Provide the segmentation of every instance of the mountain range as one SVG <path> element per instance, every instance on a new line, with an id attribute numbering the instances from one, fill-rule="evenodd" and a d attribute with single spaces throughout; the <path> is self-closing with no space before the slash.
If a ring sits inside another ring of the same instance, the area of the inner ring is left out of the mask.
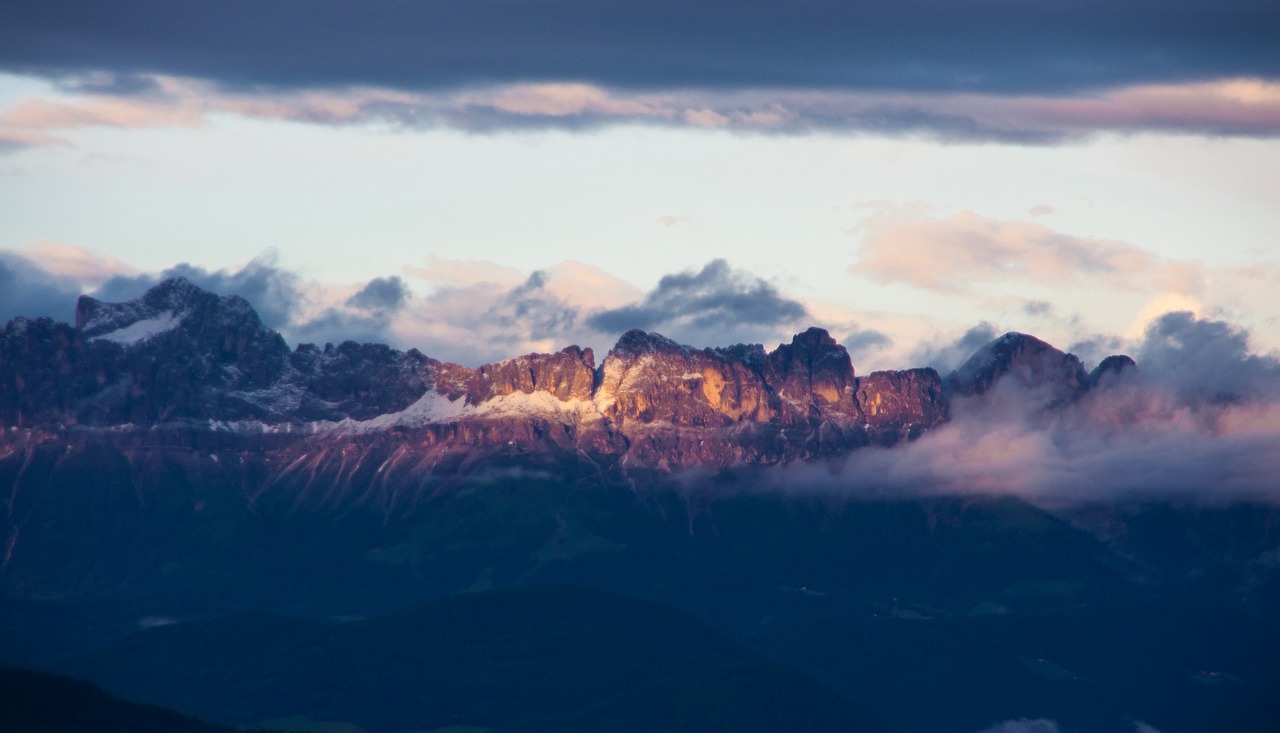
<path id="1" fill-rule="evenodd" d="M 266 445 L 369 442 L 374 435 L 394 434 L 415 445 L 413 471 L 444 474 L 463 464 L 537 452 L 549 459 L 668 471 L 694 467 L 784 463 L 912 439 L 948 420 L 950 398 L 982 394 L 1008 373 L 1028 384 L 1048 385 L 1065 400 L 1095 387 L 1103 375 L 1134 366 L 1127 356 L 1110 357 L 1088 374 L 1078 359 L 1026 334 L 1010 333 L 986 346 L 944 380 L 931 367 L 856 375 L 849 353 L 823 330 L 813 327 L 767 353 L 760 344 L 697 349 L 639 329 L 625 333 L 597 367 L 592 350 L 570 346 L 555 354 L 528 354 L 474 369 L 377 344 L 301 345 L 292 350 L 240 297 L 214 295 L 181 278 L 164 281 L 133 302 L 105 303 L 83 295 L 77 305 L 75 326 L 46 319 L 15 319 L 0 333 L 0 416 L 14 443 L 19 437 L 114 435 L 116 441 L 195 440 L 194 434 L 225 435 L 230 443 L 252 436 Z"/>
<path id="2" fill-rule="evenodd" d="M 947 376 L 928 368 L 857 374 L 850 353 L 821 329 L 811 328 L 769 352 L 758 344 L 696 349 L 644 331 L 627 331 L 601 361 L 577 346 L 471 368 L 376 344 L 288 345 L 240 297 L 213 294 L 175 278 L 124 304 L 80 298 L 74 324 L 16 318 L 0 334 L 0 538 L 0 664 L 45 668 L 91 680 L 116 695 L 224 724 L 382 731 L 674 729 L 778 729 L 788 709 L 806 708 L 809 729 L 971 733 L 985 729 L 1111 731 L 1269 730 L 1280 696 L 1280 514 L 1270 502 L 1104 498 L 1043 507 L 1014 496 L 919 487 L 842 493 L 861 456 L 896 456 L 977 414 L 1047 422 L 1125 403 L 1142 366 L 1126 356 L 1108 357 L 1095 368 L 1032 336 L 1013 332 L 992 340 Z M 406 702 L 421 679 L 454 692 Z M 594 679 L 599 694 L 574 697 L 557 688 L 587 690 Z M 1103 411 L 1118 436 L 1132 424 Z M 788 703 L 760 706 L 765 689 Z"/>

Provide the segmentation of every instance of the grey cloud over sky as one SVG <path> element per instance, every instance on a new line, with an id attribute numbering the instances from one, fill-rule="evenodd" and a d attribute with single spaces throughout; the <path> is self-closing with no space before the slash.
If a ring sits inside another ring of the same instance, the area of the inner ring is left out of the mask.
<path id="1" fill-rule="evenodd" d="M 873 329 L 856 329 L 849 333 L 840 341 L 855 359 L 863 353 L 877 351 L 893 345 L 894 341 L 892 337 L 881 331 Z"/>
<path id="2" fill-rule="evenodd" d="M 15 317 L 22 316 L 30 318 L 51 317 L 61 321 L 71 321 L 74 316 L 76 300 L 81 291 L 78 284 L 74 280 L 51 273 L 24 257 L 10 252 L 0 251 L 0 324 L 6 323 Z"/>
<path id="3" fill-rule="evenodd" d="M 1210 399 L 1247 399 L 1266 398 L 1280 401 L 1280 358 L 1251 353 L 1248 332 L 1221 320 L 1197 319 L 1191 312 L 1171 312 L 1161 316 L 1148 327 L 1142 343 L 1135 356 L 1145 373 L 1184 395 L 1194 395 Z"/>
<path id="4" fill-rule="evenodd" d="M 635 328 L 660 331 L 678 340 L 701 336 L 723 346 L 725 337 L 732 338 L 738 334 L 798 324 L 809 316 L 801 302 L 785 297 L 773 284 L 750 273 L 732 268 L 726 260 L 718 259 L 710 262 L 698 271 L 688 271 L 664 276 L 641 302 L 597 313 L 588 318 L 587 324 L 604 333 L 619 333 Z"/>
<path id="5" fill-rule="evenodd" d="M 801 1 L 725 0 L 630 2 L 619 0 L 385 0 L 376 4 L 351 0 L 188 1 L 132 0 L 106 4 L 89 0 L 19 0 L 0 7 L 0 69 L 62 76 L 85 72 L 162 73 L 209 79 L 233 87 L 338 87 L 366 85 L 419 90 L 496 83 L 575 80 L 628 89 L 782 87 L 1056 93 L 1143 83 L 1280 75 L 1280 6 L 1265 0 L 1245 0 L 1227 5 L 1206 0 L 1047 3 L 1010 0 Z"/>
<path id="6" fill-rule="evenodd" d="M 912 353 L 912 365 L 927 366 L 935 368 L 942 376 L 956 368 L 971 356 L 980 348 L 994 339 L 997 335 L 997 330 L 993 324 L 984 321 L 968 329 L 963 335 L 951 342 L 939 344 L 923 344 Z"/>
<path id="7" fill-rule="evenodd" d="M 699 269 L 669 274 L 636 302 L 611 308 L 591 301 L 603 293 L 565 297 L 574 290 L 572 280 L 553 283 L 553 271 L 536 270 L 521 281 L 436 283 L 432 292 L 415 298 L 401 276 L 375 277 L 353 293 L 340 297 L 280 266 L 269 252 L 237 269 L 211 270 L 184 262 L 157 273 L 120 274 L 106 278 L 90 295 L 112 303 L 136 298 L 164 279 L 180 276 L 209 291 L 246 298 L 268 327 L 279 330 L 289 343 L 359 341 L 386 342 L 398 348 L 415 347 L 436 358 L 474 364 L 511 357 L 532 350 L 554 350 L 573 343 L 607 349 L 625 331 L 634 328 L 656 331 L 682 342 L 698 346 L 781 341 L 812 323 L 806 308 L 766 280 L 716 259 Z M 0 252 L 0 286 L 0 317 L 47 315 L 70 321 L 81 286 L 74 278 L 45 269 L 21 254 Z M 887 334 L 864 329 L 851 336 L 859 349 L 872 350 L 892 344 Z M 614 289 L 618 284 L 607 279 L 584 287 Z"/>
<path id="8" fill-rule="evenodd" d="M 924 137 L 945 143 L 997 142 L 1024 146 L 1073 142 L 1103 131 L 1274 137 L 1280 131 L 1280 7 L 1263 0 L 1244 0 L 1227 7 L 1207 0 L 1047 3 L 1016 0 L 907 0 L 891 3 L 868 0 L 629 2 L 618 0 L 356 0 L 188 1 L 126 0 L 106 6 L 89 0 L 16 1 L 0 5 L 0 71 L 51 80 L 57 99 L 27 98 L 0 112 L 0 155 L 37 147 L 75 145 L 65 134 L 75 128 L 199 126 L 216 113 L 335 126 L 370 122 L 408 131 L 446 127 L 476 132 L 537 129 L 582 130 L 617 124 L 729 129 L 774 134 L 822 132 Z"/>
<path id="9" fill-rule="evenodd" d="M 346 301 L 348 306 L 373 311 L 381 311 L 396 310 L 404 306 L 410 296 L 408 287 L 399 276 L 374 278 L 362 289 Z"/>

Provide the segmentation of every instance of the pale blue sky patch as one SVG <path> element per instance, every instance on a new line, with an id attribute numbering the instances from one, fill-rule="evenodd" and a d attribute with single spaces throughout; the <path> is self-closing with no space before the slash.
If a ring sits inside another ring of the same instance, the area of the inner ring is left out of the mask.
<path id="1" fill-rule="evenodd" d="M 898 366 L 922 340 L 954 337 L 981 320 L 1036 333 L 1063 346 L 1104 333 L 1132 338 L 1165 307 L 1229 319 L 1250 330 L 1260 352 L 1280 347 L 1274 295 L 1280 282 L 1280 151 L 1273 137 L 1106 131 L 1051 145 L 945 141 L 926 132 L 721 130 L 635 118 L 610 123 L 509 125 L 478 133 L 436 122 L 410 126 L 335 94 L 311 97 L 229 96 L 191 82 L 157 81 L 165 93 L 87 95 L 27 76 L 0 76 L 0 131 L 35 141 L 0 157 L 0 249 L 39 260 L 40 242 L 68 243 L 151 274 L 182 264 L 232 272 L 266 253 L 308 285 L 314 309 L 336 306 L 373 279 L 400 276 L 414 296 L 386 331 L 407 347 L 420 337 L 447 351 L 466 331 L 437 329 L 425 305 L 443 286 L 410 274 L 430 261 L 483 260 L 527 276 L 574 261 L 626 283 L 628 293 L 648 293 L 667 275 L 698 271 L 716 259 L 761 280 L 838 335 L 867 329 L 892 335 L 875 366 Z M 624 306 L 599 283 L 577 287 L 572 305 L 581 313 L 535 341 L 551 347 L 559 337 L 607 347 L 615 335 L 583 330 L 595 313 Z M 534 341 L 491 333 L 482 344 L 456 348 L 477 358 Z M 556 101 L 629 111 L 626 100 L 593 101 L 590 90 L 572 88 Z M 867 268 L 868 248 L 879 242 L 900 258 L 897 268 Z M 784 341 L 789 334 L 760 325 L 721 331 L 737 337 Z M 302 108 L 330 115 L 326 123 L 297 120 Z M 567 269 L 550 283 L 566 293 L 574 271 Z M 367 92 L 358 99 L 394 97 L 392 92 Z M 451 309 L 471 301 L 453 295 Z"/>

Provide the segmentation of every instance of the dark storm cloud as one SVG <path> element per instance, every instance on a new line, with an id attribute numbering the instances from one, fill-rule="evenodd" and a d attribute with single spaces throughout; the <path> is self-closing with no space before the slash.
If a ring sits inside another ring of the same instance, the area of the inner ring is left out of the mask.
<path id="1" fill-rule="evenodd" d="M 807 312 L 803 305 L 784 296 L 769 282 L 748 273 L 732 269 L 726 261 L 718 259 L 710 262 L 697 272 L 690 271 L 664 276 L 642 302 L 594 314 L 588 320 L 588 325 L 600 331 L 620 333 L 635 328 L 648 330 L 673 325 L 686 325 L 698 330 L 732 331 L 741 326 L 776 326 L 790 324 L 806 317 Z"/>
<path id="2" fill-rule="evenodd" d="M 701 88 L 774 87 L 1057 92 L 1148 82 L 1280 75 L 1280 6 L 1269 0 L 1246 0 L 1226 5 L 1208 0 L 1037 2 L 1007 0 L 801 1 L 728 0 L 625 2 L 621 0 L 386 0 L 374 3 L 351 0 L 207 0 L 167 1 L 21 0 L 0 5 L 0 69 L 49 75 L 166 73 L 209 79 L 234 87 L 339 87 L 357 85 L 426 89 L 524 81 L 581 80 L 618 88 L 697 87 Z"/>
<path id="3" fill-rule="evenodd" d="M 60 321 L 69 321 L 73 319 L 76 301 L 80 293 L 79 287 L 73 280 L 50 273 L 22 256 L 0 250 L 0 326 L 19 316 L 30 318 L 51 317 Z"/>

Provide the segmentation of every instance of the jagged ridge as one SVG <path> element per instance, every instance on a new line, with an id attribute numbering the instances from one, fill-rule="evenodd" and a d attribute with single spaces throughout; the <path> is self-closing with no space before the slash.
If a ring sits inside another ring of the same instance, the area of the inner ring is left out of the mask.
<path id="1" fill-rule="evenodd" d="M 597 367 L 592 350 L 571 346 L 555 354 L 530 354 L 473 369 L 377 344 L 301 345 L 291 351 L 242 298 L 209 293 L 180 278 L 163 282 L 135 301 L 112 304 L 84 296 L 77 305 L 75 326 L 46 319 L 15 319 L 0 333 L 0 420 L 10 428 L 92 431 L 128 427 L 192 440 L 192 433 L 215 431 L 240 435 L 281 434 L 367 444 L 380 434 L 412 435 L 414 466 L 433 470 L 457 464 L 459 454 L 540 456 L 543 460 L 610 459 L 653 468 L 779 462 L 840 453 L 870 444 L 888 445 L 917 436 L 949 419 L 949 395 L 980 395 L 1007 373 L 1066 392 L 1084 389 L 1107 373 L 1123 371 L 1127 357 L 1115 357 L 1087 375 L 1077 358 L 1024 334 L 1007 334 L 983 349 L 944 382 L 933 368 L 856 375 L 849 352 L 821 328 L 811 328 L 767 353 L 760 344 L 698 349 L 640 329 L 624 333 Z"/>

